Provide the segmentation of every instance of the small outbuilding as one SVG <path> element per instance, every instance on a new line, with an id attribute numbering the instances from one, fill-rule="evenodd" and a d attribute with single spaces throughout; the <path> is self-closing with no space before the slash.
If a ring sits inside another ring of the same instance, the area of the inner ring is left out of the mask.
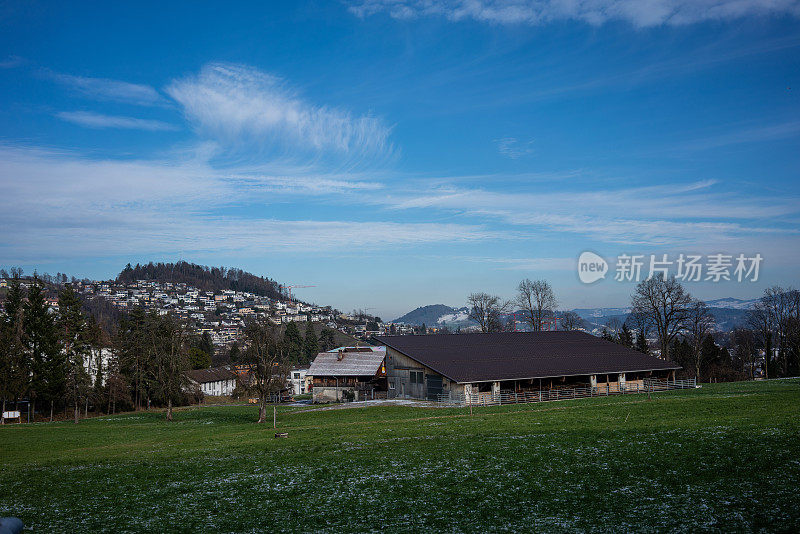
<path id="1" fill-rule="evenodd" d="M 378 398 L 386 398 L 386 376 L 385 361 L 386 351 L 385 347 L 343 347 L 332 351 L 319 353 L 308 369 L 307 375 L 312 377 L 313 402 L 336 402 L 344 400 L 366 400 Z"/>
<path id="2" fill-rule="evenodd" d="M 641 387 L 646 379 L 674 379 L 679 365 L 579 331 L 544 331 L 540 332 L 519 332 L 452 334 L 409 336 L 379 336 L 374 339 L 387 347 L 385 362 L 388 398 L 407 398 L 436 400 L 442 396 L 474 396 L 573 388 L 589 388 L 593 391 L 612 393 Z"/>

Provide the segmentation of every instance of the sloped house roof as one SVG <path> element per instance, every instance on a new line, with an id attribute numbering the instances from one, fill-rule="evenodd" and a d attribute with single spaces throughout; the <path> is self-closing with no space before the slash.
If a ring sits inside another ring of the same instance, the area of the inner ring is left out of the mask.
<path id="1" fill-rule="evenodd" d="M 386 353 L 384 347 L 377 350 L 345 350 L 341 352 L 341 359 L 339 352 L 325 352 L 319 353 L 309 368 L 307 375 L 316 377 L 373 376 L 377 374 L 383 364 Z"/>
<path id="2" fill-rule="evenodd" d="M 374 338 L 379 342 L 397 351 L 457 383 L 480 382 L 635 372 L 644 371 L 681 369 L 679 365 L 648 355 L 579 331 L 545 331 L 541 332 L 518 332 L 400 336 L 381 336 Z"/>
<path id="3" fill-rule="evenodd" d="M 230 380 L 235 380 L 237 375 L 225 367 L 221 367 L 217 368 L 192 370 L 186 372 L 191 380 L 199 384 L 207 383 Z"/>

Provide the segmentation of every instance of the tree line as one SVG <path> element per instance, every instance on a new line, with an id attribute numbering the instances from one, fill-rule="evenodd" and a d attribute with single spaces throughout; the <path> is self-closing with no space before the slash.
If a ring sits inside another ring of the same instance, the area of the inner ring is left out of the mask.
<path id="1" fill-rule="evenodd" d="M 756 377 L 756 371 L 763 357 L 763 374 L 765 378 L 797 375 L 800 365 L 800 292 L 794 289 L 775 286 L 766 289 L 754 308 L 748 313 L 747 326 L 727 333 L 717 331 L 714 318 L 705 302 L 692 297 L 674 277 L 654 277 L 639 283 L 631 299 L 631 313 L 628 319 L 639 331 L 652 331 L 658 343 L 660 357 L 680 363 L 686 372 L 702 380 L 731 380 Z"/>
<path id="2" fill-rule="evenodd" d="M 37 405 L 49 409 L 49 417 L 52 421 L 56 411 L 72 405 L 76 423 L 91 382 L 85 363 L 87 359 L 97 356 L 102 343 L 102 333 L 97 323 L 83 316 L 81 299 L 68 285 L 59 292 L 57 313 L 51 314 L 46 299 L 46 291 L 40 280 L 34 276 L 25 295 L 18 277 L 12 279 L 7 292 L 0 324 L 0 394 L 5 412 L 7 402 L 23 398 L 29 399 L 34 413 Z"/>
<path id="3" fill-rule="evenodd" d="M 172 315 L 136 308 L 118 315 L 112 331 L 103 329 L 68 283 L 59 290 L 57 311 L 52 313 L 46 299 L 46 285 L 35 276 L 26 281 L 27 291 L 18 277 L 11 279 L 0 318 L 0 395 L 5 413 L 8 402 L 28 400 L 34 417 L 43 411 L 51 421 L 59 414 L 71 411 L 74 422 L 88 415 L 90 405 L 95 412 L 115 413 L 119 410 L 140 410 L 156 406 L 165 408 L 165 418 L 172 421 L 173 407 L 200 400 L 200 391 L 189 382 L 187 370 L 209 368 L 222 351 L 216 350 L 209 334 L 195 335 L 184 322 Z M 284 329 L 265 320 L 250 322 L 245 329 L 242 344 L 234 343 L 223 357 L 246 371 L 238 387 L 241 394 L 273 398 L 286 381 L 283 369 L 310 362 L 318 352 L 335 348 L 334 332 L 326 328 L 318 335 L 309 321 L 302 336 L 296 323 L 289 323 Z M 257 374 L 270 368 L 277 376 L 269 377 Z M 266 357 L 272 358 L 266 368 Z"/>
<path id="4" fill-rule="evenodd" d="M 557 311 L 558 302 L 553 289 L 548 281 L 524 279 L 519 283 L 515 297 L 510 300 L 505 300 L 498 296 L 482 292 L 473 293 L 468 296 L 467 303 L 470 319 L 476 322 L 482 332 L 514 331 L 518 320 L 532 331 L 540 331 L 549 329 L 576 330 L 584 327 L 584 322 L 578 314 L 572 311 Z"/>
<path id="5" fill-rule="evenodd" d="M 255 275 L 237 268 L 215 267 L 209 267 L 183 261 L 175 263 L 150 263 L 143 265 L 137 264 L 133 267 L 129 262 L 118 276 L 117 281 L 121 283 L 130 283 L 140 280 L 157 280 L 162 282 L 183 283 L 203 291 L 209 291 L 220 292 L 224 290 L 231 290 L 256 294 L 278 300 L 285 298 L 278 283 L 268 278 Z"/>
<path id="6" fill-rule="evenodd" d="M 637 285 L 631 297 L 631 311 L 624 320 L 612 319 L 603 330 L 602 338 L 645 353 L 652 352 L 648 339 L 655 339 L 655 351 L 659 357 L 681 364 L 685 374 L 703 380 L 729 380 L 754 378 L 763 356 L 763 374 L 765 378 L 797 375 L 800 371 L 800 290 L 775 286 L 767 289 L 748 315 L 747 326 L 728 333 L 717 331 L 714 317 L 705 302 L 692 296 L 674 277 L 660 276 L 644 280 Z M 545 280 L 524 280 L 519 283 L 516 296 L 509 301 L 485 292 L 471 293 L 468 298 L 469 316 L 484 333 L 516 330 L 516 321 L 522 321 L 530 331 L 553 329 L 572 330 L 584 328 L 584 321 L 573 311 L 557 311 L 558 303 L 551 285 Z"/>

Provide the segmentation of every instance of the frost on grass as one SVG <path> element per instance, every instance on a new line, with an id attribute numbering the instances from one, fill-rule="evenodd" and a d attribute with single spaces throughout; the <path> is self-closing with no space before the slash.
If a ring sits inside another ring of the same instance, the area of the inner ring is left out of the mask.
<path id="1" fill-rule="evenodd" d="M 596 417 L 624 420 L 630 406 L 615 414 L 611 405 L 560 413 L 530 411 L 511 415 L 486 417 L 420 420 L 418 412 L 398 411 L 396 416 L 370 422 L 353 411 L 296 414 L 296 425 L 307 430 L 291 431 L 287 441 L 262 438 L 270 432 L 226 425 L 205 426 L 201 416 L 165 430 L 200 441 L 193 444 L 148 442 L 127 457 L 74 461 L 4 470 L 4 497 L 0 502 L 0 514 L 20 514 L 38 531 L 190 531 L 255 532 L 423 531 L 658 532 L 667 530 L 709 531 L 797 530 L 800 525 L 800 505 L 795 493 L 800 481 L 800 438 L 796 418 L 796 395 L 784 413 L 766 419 L 761 412 L 747 420 L 748 411 L 737 404 L 705 416 L 709 405 L 646 404 L 644 414 L 678 405 L 677 417 L 665 410 L 655 423 L 634 413 L 628 426 L 591 425 Z M 758 397 L 716 398 L 715 403 L 752 402 Z M 225 422 L 224 412 L 214 412 L 213 422 Z M 754 408 L 776 411 L 771 403 Z M 83 451 L 88 445 L 77 443 L 73 450 Z"/>

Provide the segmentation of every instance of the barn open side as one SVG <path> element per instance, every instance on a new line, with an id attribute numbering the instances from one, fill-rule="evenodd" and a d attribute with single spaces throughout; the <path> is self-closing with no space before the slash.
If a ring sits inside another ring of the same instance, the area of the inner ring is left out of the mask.
<path id="1" fill-rule="evenodd" d="M 651 381 L 675 381 L 675 373 L 681 366 L 578 331 L 545 331 L 409 336 L 382 336 L 375 339 L 386 347 L 386 378 L 389 398 L 407 398 L 437 400 L 444 396 L 471 399 L 504 395 L 555 391 L 554 397 L 575 395 L 577 391 L 587 391 L 591 394 L 611 394 L 623 391 L 641 391 Z"/>

